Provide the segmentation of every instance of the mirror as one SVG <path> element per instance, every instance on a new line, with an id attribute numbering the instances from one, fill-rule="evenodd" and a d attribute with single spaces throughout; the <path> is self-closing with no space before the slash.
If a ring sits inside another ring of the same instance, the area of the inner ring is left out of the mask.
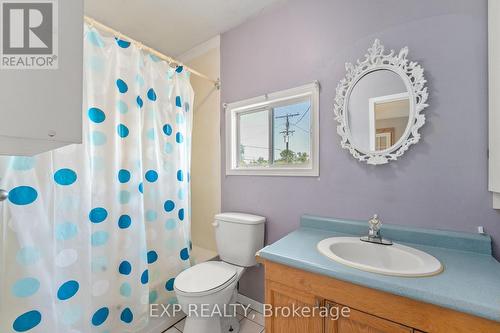
<path id="1" fill-rule="evenodd" d="M 347 63 L 346 67 L 347 73 L 345 78 L 341 80 L 337 87 L 337 94 L 335 100 L 335 115 L 338 122 L 337 132 L 342 138 L 341 145 L 360 161 L 376 165 L 383 164 L 396 160 L 408 150 L 409 146 L 418 142 L 420 138 L 418 131 L 425 122 L 425 116 L 421 113 L 427 106 L 428 93 L 422 67 L 415 62 L 407 61 L 408 48 L 403 48 L 397 56 L 393 50 L 388 53 L 384 53 L 384 49 L 379 40 L 375 40 L 373 46 L 369 48 L 364 60 L 358 60 L 355 65 Z"/>
<path id="2" fill-rule="evenodd" d="M 410 106 L 409 93 L 404 82 L 399 75 L 389 70 L 377 70 L 367 74 L 358 81 L 352 90 L 348 99 L 348 120 L 349 128 L 353 143 L 361 150 L 368 152 L 382 151 L 390 148 L 398 142 L 404 134 L 408 126 L 410 114 Z"/>

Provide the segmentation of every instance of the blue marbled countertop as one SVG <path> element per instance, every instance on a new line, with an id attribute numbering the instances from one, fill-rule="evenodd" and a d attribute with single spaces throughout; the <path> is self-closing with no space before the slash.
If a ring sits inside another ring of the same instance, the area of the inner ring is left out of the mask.
<path id="1" fill-rule="evenodd" d="M 437 276 L 419 278 L 397 277 L 387 276 L 363 271 L 340 264 L 320 254 L 316 248 L 317 243 L 326 238 L 337 236 L 359 236 L 367 233 L 367 222 L 362 222 L 303 216 L 300 228 L 260 251 L 260 256 L 265 259 L 307 271 L 324 275 L 341 280 L 463 312 L 500 322 L 500 263 L 493 258 L 491 252 L 491 238 L 484 235 L 404 227 L 384 224 L 382 231 L 384 236 L 396 242 L 422 250 L 436 257 L 444 265 L 444 271 Z"/>

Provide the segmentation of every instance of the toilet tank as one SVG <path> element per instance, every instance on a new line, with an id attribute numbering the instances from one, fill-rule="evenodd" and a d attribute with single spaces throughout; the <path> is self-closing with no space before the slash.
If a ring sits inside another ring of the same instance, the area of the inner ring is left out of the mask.
<path id="1" fill-rule="evenodd" d="M 264 245 L 265 217 L 255 215 L 240 213 L 222 213 L 216 215 L 213 225 L 215 230 L 217 249 L 221 260 L 239 266 L 248 267 L 256 265 L 255 255 Z"/>

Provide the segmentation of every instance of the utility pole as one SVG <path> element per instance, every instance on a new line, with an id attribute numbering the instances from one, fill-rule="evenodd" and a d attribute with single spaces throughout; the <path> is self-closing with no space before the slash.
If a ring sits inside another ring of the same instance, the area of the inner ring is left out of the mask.
<path id="1" fill-rule="evenodd" d="M 285 129 L 285 130 L 280 132 L 280 134 L 283 134 L 284 140 L 286 147 L 287 152 L 289 149 L 289 136 L 295 132 L 295 130 L 290 130 L 290 124 L 289 119 L 300 115 L 299 113 L 295 113 L 293 114 L 288 114 L 281 116 L 275 117 L 275 119 L 281 119 L 286 118 Z"/>

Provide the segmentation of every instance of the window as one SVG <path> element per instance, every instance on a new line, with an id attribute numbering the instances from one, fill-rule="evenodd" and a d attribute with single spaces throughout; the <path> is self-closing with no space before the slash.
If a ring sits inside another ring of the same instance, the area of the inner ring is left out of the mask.
<path id="1" fill-rule="evenodd" d="M 318 154 L 319 140 L 319 86 L 316 82 L 311 84 L 250 99 L 233 103 L 226 105 L 226 175 L 265 175 L 288 176 L 319 176 Z"/>

